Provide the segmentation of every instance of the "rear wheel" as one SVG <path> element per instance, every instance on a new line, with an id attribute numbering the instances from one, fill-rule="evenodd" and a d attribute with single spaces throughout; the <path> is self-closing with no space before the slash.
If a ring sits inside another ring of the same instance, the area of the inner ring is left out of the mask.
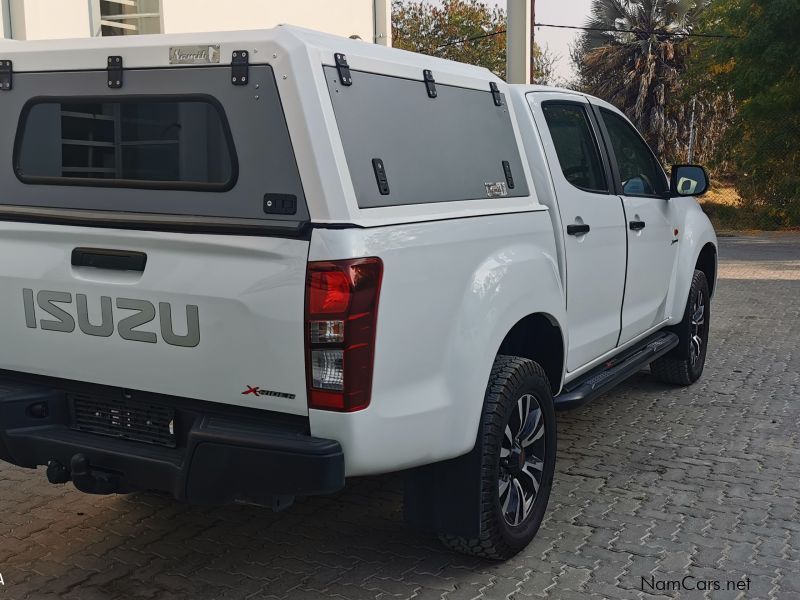
<path id="1" fill-rule="evenodd" d="M 704 369 L 709 337 L 710 319 L 710 296 L 708 284 L 705 274 L 699 270 L 695 270 L 682 322 L 668 329 L 678 335 L 680 340 L 678 346 L 665 356 L 651 363 L 650 368 L 653 376 L 666 383 L 687 386 L 698 380 Z"/>
<path id="2" fill-rule="evenodd" d="M 445 545 L 456 551 L 481 557 L 504 560 L 516 555 L 533 539 L 543 519 L 550 494 L 555 467 L 556 443 L 556 424 L 550 384 L 542 368 L 530 360 L 508 356 L 497 356 L 487 388 L 480 432 L 481 456 L 481 524 L 479 538 L 444 535 L 440 536 Z"/>

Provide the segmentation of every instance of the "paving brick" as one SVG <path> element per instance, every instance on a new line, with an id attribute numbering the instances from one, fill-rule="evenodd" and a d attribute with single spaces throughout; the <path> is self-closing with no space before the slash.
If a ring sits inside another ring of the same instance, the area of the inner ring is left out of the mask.
<path id="1" fill-rule="evenodd" d="M 674 388 L 653 381 L 644 371 L 591 404 L 559 415 L 559 454 L 550 510 L 535 542 L 504 565 L 445 552 L 432 535 L 411 532 L 402 525 L 402 476 L 354 479 L 336 496 L 306 499 L 280 515 L 256 507 L 199 508 L 149 493 L 120 497 L 85 496 L 71 487 L 47 485 L 43 469 L 27 470 L 0 463 L 0 571 L 5 581 L 0 597 L 11 600 L 59 598 L 67 600 L 278 599 L 386 600 L 392 598 L 455 600 L 522 598 L 567 600 L 590 598 L 663 600 L 671 594 L 640 589 L 643 574 L 672 579 L 688 574 L 720 580 L 750 576 L 752 589 L 741 598 L 799 598 L 800 594 L 800 354 L 796 351 L 800 333 L 800 234 L 721 239 L 720 279 L 712 310 L 711 345 L 703 378 L 691 388 Z M 737 597 L 726 593 L 711 598 Z"/>

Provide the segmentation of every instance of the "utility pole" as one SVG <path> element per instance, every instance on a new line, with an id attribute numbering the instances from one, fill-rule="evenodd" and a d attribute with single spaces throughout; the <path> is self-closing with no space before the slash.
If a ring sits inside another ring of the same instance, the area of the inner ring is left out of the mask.
<path id="1" fill-rule="evenodd" d="M 0 0 L 0 39 L 13 39 L 13 33 L 11 23 L 10 5 L 8 0 Z"/>
<path id="2" fill-rule="evenodd" d="M 528 0 L 507 0 L 507 74 L 506 78 L 509 83 L 524 84 L 530 83 L 532 50 L 531 41 L 532 43 L 531 13 L 532 3 Z"/>
<path id="3" fill-rule="evenodd" d="M 391 0 L 373 0 L 374 33 L 374 43 L 385 46 L 392 46 L 391 13 Z"/>

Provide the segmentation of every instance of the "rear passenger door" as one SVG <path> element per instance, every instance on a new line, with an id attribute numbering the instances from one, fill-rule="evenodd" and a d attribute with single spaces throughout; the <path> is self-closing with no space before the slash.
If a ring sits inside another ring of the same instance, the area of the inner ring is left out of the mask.
<path id="1" fill-rule="evenodd" d="M 666 306 L 677 249 L 672 203 L 667 199 L 669 187 L 664 171 L 654 154 L 633 126 L 620 114 L 607 108 L 600 107 L 599 112 L 611 155 L 615 182 L 624 206 L 628 240 L 627 274 L 621 321 L 621 333 L 619 343 L 623 344 L 661 324 L 666 318 Z"/>
<path id="2" fill-rule="evenodd" d="M 620 329 L 620 313 L 623 297 L 626 257 L 626 239 L 624 215 L 620 199 L 614 192 L 611 183 L 610 165 L 600 145 L 597 125 L 588 102 L 580 96 L 545 92 L 533 92 L 527 96 L 547 155 L 560 213 L 566 257 L 567 308 L 569 323 L 567 369 L 571 373 L 616 347 Z"/>

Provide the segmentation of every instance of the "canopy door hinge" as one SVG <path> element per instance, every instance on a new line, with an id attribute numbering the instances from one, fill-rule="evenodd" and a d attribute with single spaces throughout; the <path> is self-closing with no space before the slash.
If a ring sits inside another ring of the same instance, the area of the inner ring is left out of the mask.
<path id="1" fill-rule="evenodd" d="M 502 96 L 496 83 L 494 82 L 490 82 L 490 88 L 493 99 L 495 106 L 503 106 L 503 101 Z"/>
<path id="2" fill-rule="evenodd" d="M 123 83 L 123 60 L 121 56 L 109 56 L 107 64 L 107 84 L 110 89 L 118 89 L 122 87 Z"/>
<path id="3" fill-rule="evenodd" d="M 244 86 L 248 84 L 249 80 L 249 52 L 246 50 L 237 50 L 232 52 L 231 69 L 231 81 L 233 85 L 240 86 Z"/>
<path id="4" fill-rule="evenodd" d="M 428 98 L 437 98 L 436 82 L 434 78 L 431 70 L 425 69 L 423 72 L 423 77 L 427 92 Z"/>
<path id="5" fill-rule="evenodd" d="M 342 86 L 352 86 L 352 79 L 350 69 L 345 55 L 341 53 L 335 53 L 334 55 L 335 63 L 339 77 L 339 81 Z"/>
<path id="6" fill-rule="evenodd" d="M 13 87 L 13 64 L 11 60 L 0 60 L 0 90 L 5 91 L 10 91 Z"/>
<path id="7" fill-rule="evenodd" d="M 11 60 L 0 60 L 0 91 L 10 91 L 13 87 L 13 64 Z"/>

